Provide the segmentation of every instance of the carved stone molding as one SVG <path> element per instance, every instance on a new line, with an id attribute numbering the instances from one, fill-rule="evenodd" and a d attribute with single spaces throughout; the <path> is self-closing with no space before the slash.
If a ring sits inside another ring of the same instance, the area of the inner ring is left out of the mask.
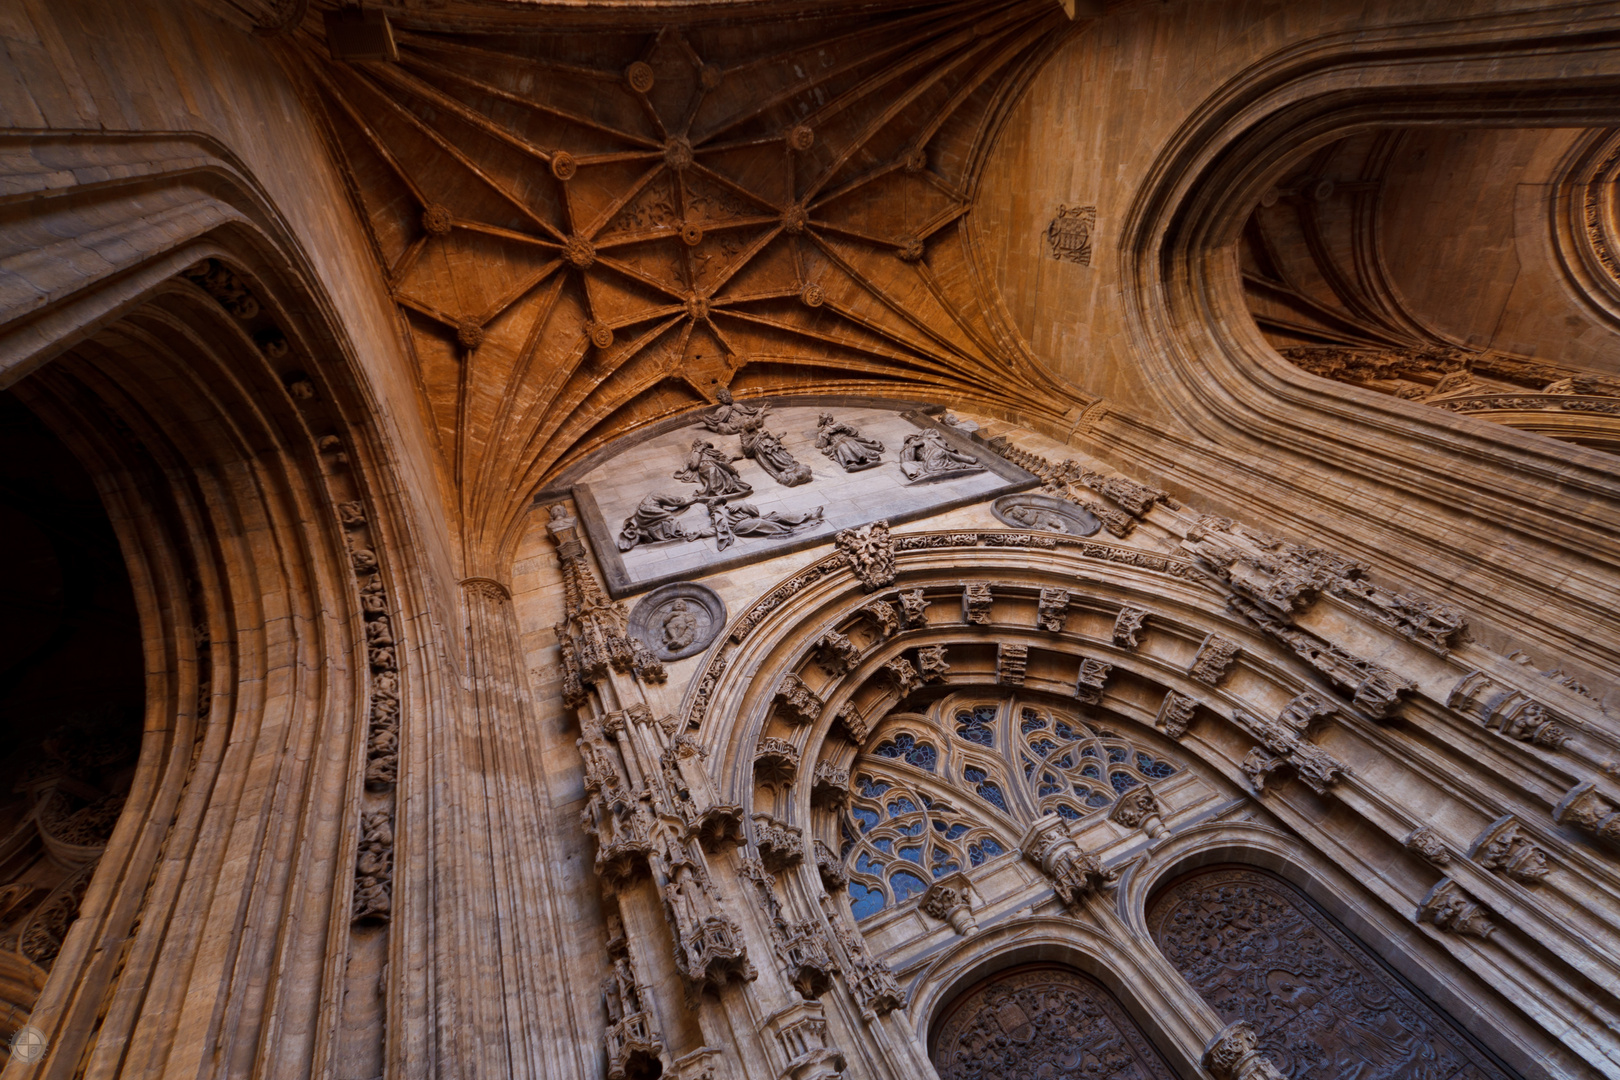
<path id="1" fill-rule="evenodd" d="M 1143 628 L 1148 613 L 1142 608 L 1126 606 L 1119 611 L 1112 632 L 1112 641 L 1118 648 L 1136 649 L 1139 644 L 1139 635 Z"/>
<path id="2" fill-rule="evenodd" d="M 1475 670 L 1464 676 L 1448 695 L 1447 706 L 1479 720 L 1486 728 L 1496 730 L 1507 737 L 1556 750 L 1568 741 L 1568 735 L 1553 713 L 1543 705 L 1522 692 L 1496 683 L 1482 672 Z"/>
<path id="3" fill-rule="evenodd" d="M 942 682 L 951 669 L 945 657 L 946 649 L 944 645 L 921 646 L 917 651 L 917 669 L 921 680 L 925 685 Z"/>
<path id="4" fill-rule="evenodd" d="M 1224 1028 L 1214 1036 L 1202 1056 L 1201 1064 L 1217 1080 L 1287 1080 L 1270 1060 L 1259 1052 L 1257 1034 L 1246 1021 L 1237 1021 Z"/>
<path id="5" fill-rule="evenodd" d="M 1241 648 L 1238 644 L 1212 632 L 1202 642 L 1187 673 L 1196 680 L 1212 687 L 1220 684 L 1241 652 Z"/>
<path id="6" fill-rule="evenodd" d="M 997 647 L 996 678 L 998 684 L 1019 687 L 1023 686 L 1025 680 L 1029 649 L 1028 645 L 1002 642 Z"/>
<path id="7" fill-rule="evenodd" d="M 901 615 L 892 604 L 885 600 L 880 599 L 870 601 L 860 609 L 860 613 L 870 621 L 880 640 L 886 639 L 903 629 Z"/>
<path id="8" fill-rule="evenodd" d="M 1528 886 L 1540 885 L 1550 872 L 1545 853 L 1525 833 L 1520 823 L 1511 814 L 1495 820 L 1474 842 L 1468 854 L 1481 866 L 1501 873 L 1513 880 Z"/>
<path id="9" fill-rule="evenodd" d="M 958 935 L 970 936 L 978 931 L 978 924 L 972 913 L 970 903 L 971 891 L 965 875 L 957 872 L 935 880 L 924 893 L 919 903 L 919 909 L 937 920 L 948 923 Z"/>
<path id="10" fill-rule="evenodd" d="M 607 1058 L 607 1076 L 612 1080 L 621 1080 L 644 1075 L 657 1065 L 663 1050 L 663 1041 L 653 1019 L 648 995 L 636 972 L 619 915 L 610 913 L 608 919 L 610 929 L 609 952 L 612 969 L 602 986 L 602 1001 L 607 1014 L 604 1042 Z"/>
<path id="11" fill-rule="evenodd" d="M 1571 789 L 1554 809 L 1553 816 L 1556 823 L 1573 827 L 1593 837 L 1620 846 L 1620 807 L 1599 792 L 1594 782 L 1585 782 Z"/>
<path id="12" fill-rule="evenodd" d="M 849 927 L 841 916 L 831 915 L 830 920 L 834 935 L 844 955 L 843 972 L 864 1019 L 868 1024 L 907 1004 L 907 996 L 885 963 L 871 954 L 858 930 Z"/>
<path id="13" fill-rule="evenodd" d="M 355 886 L 351 914 L 352 921 L 387 921 L 392 913 L 394 826 L 392 808 L 365 811 L 362 816 L 361 831 L 355 874 Z"/>
<path id="14" fill-rule="evenodd" d="M 796 725 L 812 724 L 819 716 L 825 703 L 795 674 L 787 673 L 776 690 L 775 698 L 777 702 L 776 715 Z"/>
<path id="15" fill-rule="evenodd" d="M 920 684 L 920 678 L 916 668 L 902 656 L 887 662 L 883 667 L 889 681 L 895 691 L 902 700 Z"/>
<path id="16" fill-rule="evenodd" d="M 848 877 L 842 862 L 826 844 L 818 839 L 813 844 L 817 870 L 825 887 L 830 891 L 841 890 L 848 884 Z"/>
<path id="17" fill-rule="evenodd" d="M 1452 879 L 1444 878 L 1429 891 L 1421 902 L 1417 912 L 1417 921 L 1430 923 L 1443 932 L 1486 939 L 1496 928 L 1481 905 L 1475 901 Z"/>
<path id="18" fill-rule="evenodd" d="M 1075 700 L 1080 703 L 1094 705 L 1100 703 L 1102 692 L 1112 671 L 1113 664 L 1091 658 L 1081 657 L 1076 681 Z"/>
<path id="19" fill-rule="evenodd" d="M 1042 588 L 1039 597 L 1037 613 L 1037 625 L 1048 632 L 1061 633 L 1065 627 L 1070 599 L 1070 593 L 1067 589 L 1057 588 Z"/>
<path id="20" fill-rule="evenodd" d="M 1198 703 L 1192 698 L 1175 690 L 1168 690 L 1163 699 L 1156 720 L 1157 725 L 1162 728 L 1169 737 L 1179 739 L 1184 735 L 1194 719 Z"/>
<path id="21" fill-rule="evenodd" d="M 861 655 L 861 650 L 853 644 L 847 636 L 834 630 L 829 630 L 816 642 L 816 655 L 817 663 L 828 676 L 836 678 L 848 673 L 858 665 Z"/>
<path id="22" fill-rule="evenodd" d="M 988 582 L 981 581 L 968 583 L 964 586 L 963 601 L 963 617 L 965 622 L 971 625 L 990 625 L 993 620 L 992 610 L 993 602 L 991 588 Z"/>
<path id="23" fill-rule="evenodd" d="M 1288 646 L 1297 656 L 1323 675 L 1338 689 L 1351 696 L 1354 704 L 1373 717 L 1382 718 L 1390 716 L 1404 698 L 1415 690 L 1415 684 L 1393 671 L 1365 659 L 1300 627 L 1240 595 L 1233 594 L 1227 597 L 1227 605 L 1243 615 L 1274 639 Z"/>
<path id="24" fill-rule="evenodd" d="M 901 611 L 904 624 L 908 629 L 918 629 L 928 625 L 927 609 L 930 602 L 924 598 L 922 588 L 899 593 L 897 599 L 901 606 Z"/>

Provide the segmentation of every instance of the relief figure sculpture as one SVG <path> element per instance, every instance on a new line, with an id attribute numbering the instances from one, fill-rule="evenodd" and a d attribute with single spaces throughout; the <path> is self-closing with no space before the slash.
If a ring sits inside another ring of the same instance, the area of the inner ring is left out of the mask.
<path id="1" fill-rule="evenodd" d="M 816 445 L 823 454 L 833 460 L 846 472 L 860 471 L 880 464 L 884 445 L 880 441 L 864 437 L 858 428 L 846 422 L 836 420 L 832 415 L 823 413 L 819 415 Z"/>
<path id="2" fill-rule="evenodd" d="M 736 403 L 728 390 L 722 388 L 718 393 L 719 404 L 701 417 L 701 423 L 709 430 L 719 434 L 738 435 L 743 455 L 754 460 L 779 483 L 785 486 L 795 486 L 810 482 L 813 477 L 808 467 L 798 462 L 781 443 L 778 437 L 764 426 L 769 410 L 768 404 L 752 407 Z"/>
<path id="3" fill-rule="evenodd" d="M 684 600 L 677 600 L 671 606 L 669 611 L 662 620 L 662 633 L 664 646 L 671 653 L 679 652 L 693 643 L 699 630 L 698 620 Z"/>
<path id="4" fill-rule="evenodd" d="M 675 479 L 700 485 L 700 490 L 693 501 L 738 496 L 745 497 L 753 493 L 752 486 L 743 481 L 731 462 L 738 459 L 728 457 L 707 440 L 695 439 L 683 468 L 674 474 Z"/>
<path id="5" fill-rule="evenodd" d="M 621 552 L 628 552 L 639 544 L 675 540 L 689 541 L 699 538 L 703 533 L 688 531 L 677 519 L 697 500 L 669 495 L 653 493 L 644 497 L 633 513 L 626 518 L 615 544 Z"/>
<path id="6" fill-rule="evenodd" d="M 929 429 L 906 437 L 900 456 L 900 467 L 910 481 L 917 482 L 951 478 L 984 471 L 985 467 L 972 456 L 953 449 L 938 431 Z"/>

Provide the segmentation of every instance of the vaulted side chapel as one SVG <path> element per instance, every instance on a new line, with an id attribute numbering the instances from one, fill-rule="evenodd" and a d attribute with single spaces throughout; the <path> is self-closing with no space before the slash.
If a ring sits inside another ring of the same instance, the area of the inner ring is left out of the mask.
<path id="1" fill-rule="evenodd" d="M 0 1080 L 1581 1080 L 1620 1074 L 1620 2 L 1456 0 L 10 0 L 0 22 Z"/>

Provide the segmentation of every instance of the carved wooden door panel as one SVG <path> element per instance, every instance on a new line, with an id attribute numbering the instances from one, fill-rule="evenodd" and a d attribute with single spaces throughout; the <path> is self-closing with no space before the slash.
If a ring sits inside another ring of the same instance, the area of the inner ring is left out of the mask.
<path id="1" fill-rule="evenodd" d="M 1071 969 L 1052 966 L 1018 968 L 1000 973 L 956 998 L 935 1033 L 933 1059 L 941 1080 L 1081 1080 L 1179 1080 L 1112 994 L 1103 985 Z"/>
<path id="2" fill-rule="evenodd" d="M 1473 1044 L 1446 1015 L 1388 970 L 1299 891 L 1268 873 L 1243 866 L 1205 870 L 1176 882 L 1155 899 L 1148 914 L 1149 929 L 1163 953 L 1226 1022 L 1247 1020 L 1259 1034 L 1260 1048 L 1287 1077 L 1301 1080 L 1506 1080 L 1514 1075 Z"/>

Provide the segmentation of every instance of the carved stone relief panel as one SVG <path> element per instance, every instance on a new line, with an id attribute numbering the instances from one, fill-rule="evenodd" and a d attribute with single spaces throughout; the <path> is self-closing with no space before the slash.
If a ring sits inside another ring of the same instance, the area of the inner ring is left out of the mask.
<path id="1" fill-rule="evenodd" d="M 1098 518 L 1087 510 L 1065 500 L 1035 493 L 1023 493 L 997 498 L 990 506 L 996 518 L 1013 528 L 1054 532 L 1077 536 L 1090 536 L 1099 531 L 1102 525 Z"/>
<path id="2" fill-rule="evenodd" d="M 947 1010 L 932 1039 L 934 1064 L 941 1080 L 1042 1080 L 1060 1077 L 1105 1077 L 1109 1080 L 1176 1080 L 1176 1076 L 1136 1023 L 1103 985 L 1067 967 L 1022 967 L 1001 973 L 960 996 Z"/>
<path id="3" fill-rule="evenodd" d="M 694 655 L 707 647 L 725 626 L 726 609 L 719 595 L 705 585 L 689 582 L 680 582 L 654 589 L 637 602 L 630 615 L 630 634 L 661 660 L 673 661 Z"/>
<path id="4" fill-rule="evenodd" d="M 884 518 L 892 525 L 961 505 L 997 498 L 1035 485 L 1035 477 L 964 435 L 923 415 L 843 402 L 824 405 L 731 400 L 728 394 L 715 407 L 618 444 L 583 474 L 573 493 L 613 597 L 834 539 Z M 1074 530 L 1084 533 L 1085 516 L 1069 505 Z"/>
<path id="5" fill-rule="evenodd" d="M 1200 871 L 1170 885 L 1150 903 L 1148 926 L 1161 951 L 1226 1022 L 1246 1021 L 1256 1032 L 1259 1050 L 1290 1079 L 1355 1077 L 1370 1080 L 1509 1078 L 1512 1074 L 1469 1040 L 1451 1020 L 1398 977 L 1291 885 L 1254 868 L 1229 866 Z"/>

